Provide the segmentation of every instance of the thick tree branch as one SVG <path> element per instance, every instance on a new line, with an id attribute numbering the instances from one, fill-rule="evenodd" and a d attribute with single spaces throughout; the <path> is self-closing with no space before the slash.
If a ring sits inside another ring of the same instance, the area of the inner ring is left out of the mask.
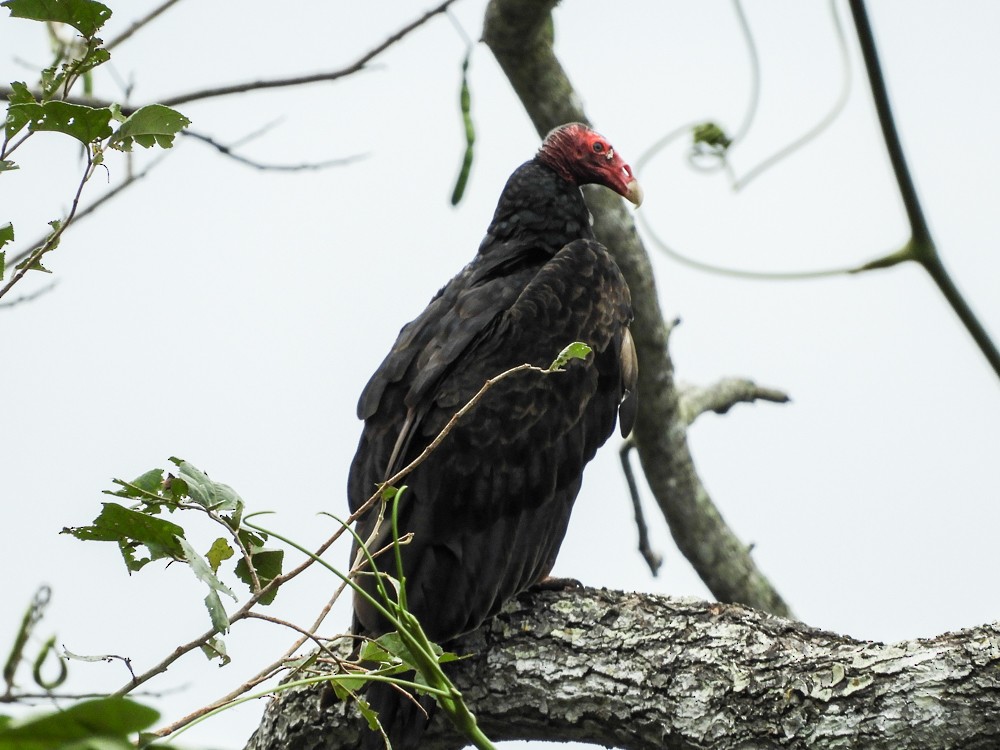
<path id="1" fill-rule="evenodd" d="M 661 313 L 648 255 L 638 237 L 633 220 L 618 196 L 602 188 L 588 190 L 587 197 L 595 218 L 595 233 L 613 254 L 631 288 L 635 317 L 632 330 L 640 364 L 639 392 L 643 405 L 636 422 L 634 436 L 646 477 L 678 545 L 714 595 L 722 601 L 739 602 L 776 614 L 789 615 L 789 608 L 753 562 L 746 547 L 727 526 L 698 478 L 687 444 L 685 429 L 667 343 L 669 329 Z M 560 124 L 571 121 L 587 121 L 579 99 L 552 50 L 552 0 L 492 0 L 487 8 L 483 37 L 506 74 L 540 135 Z"/>
<path id="2" fill-rule="evenodd" d="M 892 748 L 896 750 L 950 748 L 994 748 L 1000 744 L 1000 623 L 926 639 L 890 644 L 859 641 L 738 606 L 586 588 L 570 592 L 537 592 L 511 602 L 491 624 L 464 638 L 454 648 L 473 657 L 454 663 L 453 675 L 487 735 L 495 741 L 517 739 L 588 742 L 633 750 L 772 748 Z M 357 747 L 362 721 L 342 705 L 320 709 L 320 686 L 285 693 L 267 709 L 262 726 L 247 745 L 248 750 L 296 750 Z M 465 744 L 443 720 L 435 720 L 422 747 L 426 750 L 456 750 Z"/>

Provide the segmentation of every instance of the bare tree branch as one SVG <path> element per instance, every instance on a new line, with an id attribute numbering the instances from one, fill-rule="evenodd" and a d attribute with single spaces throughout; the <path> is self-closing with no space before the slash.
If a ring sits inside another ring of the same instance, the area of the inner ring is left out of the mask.
<path id="1" fill-rule="evenodd" d="M 789 615 L 790 609 L 753 561 L 746 547 L 726 525 L 698 477 L 689 451 L 667 343 L 669 328 L 662 317 L 648 256 L 640 241 L 632 219 L 617 195 L 599 188 L 587 191 L 598 238 L 611 250 L 631 289 L 635 318 L 632 330 L 640 362 L 638 390 L 643 403 L 636 422 L 634 436 L 646 477 L 678 545 L 714 595 L 722 601 L 737 601 L 774 614 Z M 491 0 L 486 12 L 483 37 L 500 64 L 540 135 L 557 125 L 572 121 L 587 121 L 578 97 L 552 50 L 551 10 L 556 0 Z"/>
<path id="2" fill-rule="evenodd" d="M 511 602 L 495 620 L 451 646 L 470 657 L 448 666 L 485 733 L 495 741 L 522 739 L 584 742 L 633 750 L 686 750 L 711 747 L 715 750 L 852 748 L 910 750 L 1000 747 L 1000 623 L 918 640 L 889 644 L 860 641 L 738 606 L 586 588 L 570 592 L 534 592 Z M 364 723 L 350 706 L 320 707 L 321 685 L 286 692 L 271 704 L 246 750 L 296 750 L 357 747 Z M 439 715 L 424 738 L 422 750 L 457 750 L 465 744 Z M 643 636 L 623 639 L 624 632 Z"/>
<path id="3" fill-rule="evenodd" d="M 292 87 L 321 82 L 333 81 L 361 71 L 374 58 L 434 17 L 446 11 L 456 0 L 446 0 L 394 33 L 350 64 L 337 70 L 277 79 L 265 79 L 209 88 L 183 93 L 157 101 L 157 103 L 171 107 L 194 101 L 274 88 Z M 66 96 L 63 101 L 95 107 L 108 107 L 113 102 L 95 98 Z M 0 84 L 0 100 L 8 100 L 13 93 L 10 86 Z M 130 115 L 143 105 L 121 106 L 122 113 Z M 40 92 L 32 90 L 32 94 L 37 98 L 41 97 Z"/>
<path id="4" fill-rule="evenodd" d="M 688 427 L 701 415 L 709 411 L 724 415 L 737 403 L 752 403 L 756 401 L 766 401 L 774 403 L 787 403 L 791 398 L 785 393 L 777 389 L 761 386 L 748 379 L 736 378 L 724 378 L 709 386 L 699 386 L 681 383 L 678 387 L 680 398 L 680 419 Z"/>
<path id="5" fill-rule="evenodd" d="M 908 166 L 895 123 L 871 25 L 869 21 L 863 0 L 850 0 L 849 4 L 854 21 L 883 137 L 907 216 L 911 237 L 902 250 L 863 266 L 860 271 L 890 266 L 903 260 L 916 260 L 934 281 L 976 343 L 996 374 L 1000 378 L 1000 351 L 953 281 L 942 260 L 925 219 L 920 201 Z"/>
<path id="6" fill-rule="evenodd" d="M 134 22 L 123 32 L 118 36 L 107 42 L 104 46 L 105 50 L 111 51 L 115 47 L 127 40 L 138 31 L 160 16 L 163 13 L 178 2 L 180 0 L 165 0 L 165 1 L 148 13 L 148 14 Z"/>
<path id="7" fill-rule="evenodd" d="M 638 537 L 638 550 L 649 568 L 652 575 L 657 576 L 663 561 L 662 555 L 651 548 L 649 541 L 648 529 L 643 510 L 638 486 L 632 466 L 630 457 L 636 446 L 631 434 L 622 444 L 619 452 L 619 456 L 630 494 Z"/>

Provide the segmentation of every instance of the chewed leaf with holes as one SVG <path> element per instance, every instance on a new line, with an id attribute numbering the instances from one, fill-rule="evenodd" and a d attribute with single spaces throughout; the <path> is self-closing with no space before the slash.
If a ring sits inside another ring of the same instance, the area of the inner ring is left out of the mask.
<path id="1" fill-rule="evenodd" d="M 113 541 L 118 543 L 127 566 L 130 572 L 137 571 L 150 562 L 157 559 L 186 560 L 186 555 L 180 541 L 184 534 L 184 529 L 172 522 L 129 509 L 115 503 L 103 503 L 103 509 L 91 526 L 65 528 L 61 531 L 84 541 Z M 136 558 L 138 547 L 146 547 L 149 557 Z"/>
<path id="2" fill-rule="evenodd" d="M 112 11 L 105 5 L 95 0 L 7 0 L 0 5 L 9 10 L 12 17 L 48 22 L 65 23 L 75 28 L 84 36 L 90 38 L 105 24 L 112 15 Z"/>
<path id="3" fill-rule="evenodd" d="M 149 105 L 139 109 L 125 120 L 110 143 L 110 147 L 123 151 L 131 151 L 134 142 L 147 149 L 157 145 L 165 149 L 172 146 L 175 135 L 190 124 L 190 120 L 177 111 L 162 105 Z"/>
<path id="4" fill-rule="evenodd" d="M 60 132 L 73 137 L 86 144 L 109 137 L 113 133 L 110 126 L 111 112 L 109 108 L 95 108 L 58 101 L 50 101 L 43 103 L 28 102 L 9 106 L 5 123 L 5 135 L 8 140 L 27 126 L 30 131 L 47 131 Z"/>

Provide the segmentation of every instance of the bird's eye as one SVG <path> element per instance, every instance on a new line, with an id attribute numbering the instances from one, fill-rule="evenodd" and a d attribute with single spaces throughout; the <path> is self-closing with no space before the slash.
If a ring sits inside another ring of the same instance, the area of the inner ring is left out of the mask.
<path id="1" fill-rule="evenodd" d="M 603 152 L 604 148 L 604 144 L 600 142 L 595 142 L 593 145 L 593 149 L 595 153 L 599 153 Z"/>

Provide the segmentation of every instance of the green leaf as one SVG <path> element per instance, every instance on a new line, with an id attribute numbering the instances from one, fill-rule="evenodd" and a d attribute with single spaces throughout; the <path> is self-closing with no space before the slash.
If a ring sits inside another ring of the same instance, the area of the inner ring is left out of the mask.
<path id="1" fill-rule="evenodd" d="M 573 342 L 562 350 L 557 357 L 548 368 L 548 372 L 557 372 L 562 370 L 571 360 L 578 359 L 584 359 L 592 352 L 592 348 L 586 344 L 581 342 Z"/>
<path id="2" fill-rule="evenodd" d="M 126 741 L 129 735 L 153 724 L 159 717 L 159 713 L 153 709 L 125 698 L 114 697 L 84 701 L 64 709 L 9 722 L 0 726 L 0 750 L 52 750 L 68 748 L 102 747 L 101 745 L 79 744 L 97 739 Z"/>
<path id="3" fill-rule="evenodd" d="M 183 549 L 185 559 L 197 577 L 209 586 L 210 590 L 205 600 L 213 625 L 219 632 L 228 632 L 230 621 L 217 592 L 227 593 L 234 601 L 238 598 L 215 574 L 206 560 L 191 545 L 184 537 L 178 537 L 178 541 Z"/>
<path id="4" fill-rule="evenodd" d="M 262 587 L 266 586 L 272 580 L 280 575 L 282 571 L 284 550 L 266 550 L 262 549 L 251 553 L 251 562 Z M 245 559 L 241 558 L 235 568 L 235 574 L 253 591 L 253 578 Z M 271 604 L 277 594 L 278 589 L 274 589 L 262 597 L 259 601 L 265 605 Z"/>
<path id="5" fill-rule="evenodd" d="M 163 149 L 172 147 L 175 135 L 190 124 L 190 120 L 175 110 L 165 106 L 153 104 L 143 107 L 136 111 L 123 122 L 109 144 L 113 148 L 123 151 L 131 151 L 133 141 L 146 149 L 158 144 Z"/>
<path id="6" fill-rule="evenodd" d="M 91 526 L 65 528 L 59 533 L 66 533 L 85 541 L 114 541 L 118 542 L 129 571 L 137 571 L 153 560 L 164 558 L 187 560 L 181 541 L 184 535 L 184 529 L 178 525 L 142 512 L 131 510 L 116 503 L 103 503 L 103 509 Z M 150 557 L 136 560 L 135 552 L 138 546 L 146 546 Z"/>
<path id="7" fill-rule="evenodd" d="M 5 124 L 5 133 L 8 140 L 18 133 L 26 126 L 33 132 L 45 131 L 60 132 L 69 135 L 86 144 L 109 137 L 113 133 L 110 126 L 111 110 L 107 108 L 96 108 L 59 101 L 49 101 L 44 103 L 35 103 L 11 104 L 8 109 Z"/>
<path id="8" fill-rule="evenodd" d="M 376 639 L 377 644 L 392 656 L 400 660 L 410 669 L 415 669 L 419 670 L 417 661 L 398 633 L 394 631 L 385 634 Z M 436 657 L 443 654 L 443 650 L 436 644 L 430 643 Z"/>
<path id="9" fill-rule="evenodd" d="M 84 75 L 85 79 L 85 89 L 87 88 L 86 84 L 90 77 L 88 73 L 95 68 L 111 59 L 110 53 L 105 49 L 101 47 L 96 47 L 87 51 L 84 57 L 66 66 L 73 75 Z M 93 92 L 85 91 L 85 96 L 91 96 Z"/>
<path id="10" fill-rule="evenodd" d="M 10 84 L 12 91 L 8 99 L 9 104 L 21 104 L 35 102 L 35 98 L 30 91 L 24 82 L 15 81 Z"/>
<path id="11" fill-rule="evenodd" d="M 358 656 L 358 660 L 364 662 L 375 662 L 381 664 L 392 664 L 397 658 L 392 656 L 377 640 L 366 641 Z"/>
<path id="12" fill-rule="evenodd" d="M 733 142 L 727 135 L 723 129 L 715 123 L 711 122 L 706 122 L 693 127 L 692 132 L 692 137 L 694 144 L 703 144 L 723 153 Z"/>
<path id="13" fill-rule="evenodd" d="M 225 538 L 220 537 L 214 541 L 206 556 L 213 573 L 217 573 L 221 562 L 232 557 L 235 553 Z"/>
<path id="14" fill-rule="evenodd" d="M 153 469 L 146 472 L 134 480 L 130 483 L 121 483 L 125 488 L 125 492 L 132 497 L 141 497 L 145 493 L 154 494 L 158 494 L 163 484 L 163 469 Z"/>
<path id="15" fill-rule="evenodd" d="M 224 606 L 222 603 L 217 591 L 211 589 L 206 596 L 204 602 L 209 613 L 212 625 L 215 630 L 221 633 L 228 633 L 230 622 Z"/>
<path id="16" fill-rule="evenodd" d="M 220 667 L 225 666 L 231 662 L 231 658 L 228 655 L 226 647 L 223 639 L 217 636 L 213 636 L 204 644 L 200 648 L 209 660 L 220 659 Z"/>
<path id="17" fill-rule="evenodd" d="M 336 675 L 337 679 L 331 679 L 329 683 L 338 699 L 343 701 L 349 697 L 351 693 L 355 693 L 362 688 L 370 681 L 363 676 L 355 677 L 345 677 L 341 675 Z"/>
<path id="18" fill-rule="evenodd" d="M 0 5 L 9 9 L 12 17 L 41 21 L 47 21 L 70 24 L 86 37 L 92 37 L 105 24 L 112 14 L 110 8 L 95 0 L 5 0 Z"/>
<path id="19" fill-rule="evenodd" d="M 206 508 L 220 512 L 233 511 L 242 507 L 243 501 L 235 491 L 230 486 L 210 480 L 207 474 L 198 469 L 188 462 L 173 457 L 169 459 L 178 466 L 180 478 L 186 482 L 188 495 L 192 501 Z"/>
<path id="20" fill-rule="evenodd" d="M 14 234 L 12 224 L 9 223 L 5 226 L 0 226 L 0 249 L 9 242 L 13 240 Z M 5 275 L 5 251 L 0 251 L 0 279 Z"/>
<path id="21" fill-rule="evenodd" d="M 0 172 L 8 171 L 12 171 L 16 170 L 20 168 L 16 163 L 11 160 L 0 160 Z"/>
<path id="22" fill-rule="evenodd" d="M 41 260 L 42 255 L 35 255 L 34 253 L 15 265 L 15 269 L 19 270 L 27 266 L 30 270 L 39 271 L 45 273 L 51 273 L 51 271 L 43 266 Z"/>
<path id="23" fill-rule="evenodd" d="M 357 705 L 360 712 L 367 721 L 369 728 L 373 731 L 380 731 L 381 727 L 377 717 L 377 713 L 373 710 L 365 699 L 359 698 L 357 701 Z"/>
<path id="24" fill-rule="evenodd" d="M 252 553 L 262 550 L 267 540 L 267 535 L 247 529 L 241 529 L 238 533 L 239 538 L 241 543 Z"/>

